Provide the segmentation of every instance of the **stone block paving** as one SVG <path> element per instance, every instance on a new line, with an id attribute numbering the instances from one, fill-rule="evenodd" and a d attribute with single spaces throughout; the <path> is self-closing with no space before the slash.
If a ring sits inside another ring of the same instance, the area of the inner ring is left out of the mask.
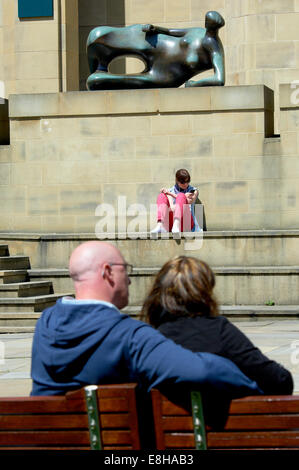
<path id="1" fill-rule="evenodd" d="M 270 358 L 282 364 L 292 373 L 294 380 L 294 393 L 299 395 L 299 320 L 269 320 L 265 321 L 257 320 L 252 320 L 248 321 L 234 321 L 234 324 L 244 332 L 252 341 L 257 346 Z M 19 333 L 17 334 L 0 334 L 0 396 L 29 396 L 31 389 L 30 369 L 31 367 L 31 350 L 33 333 Z"/>

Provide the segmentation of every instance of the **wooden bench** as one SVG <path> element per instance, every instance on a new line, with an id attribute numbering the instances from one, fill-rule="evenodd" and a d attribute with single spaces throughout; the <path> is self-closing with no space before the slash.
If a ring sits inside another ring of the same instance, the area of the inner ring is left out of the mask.
<path id="1" fill-rule="evenodd" d="M 192 406 L 189 411 L 171 401 L 164 395 L 157 390 L 152 389 L 152 399 L 157 450 L 174 449 L 236 449 L 240 450 L 247 449 L 295 449 L 299 450 L 299 396 L 255 396 L 232 400 L 230 405 L 228 418 L 224 429 L 220 431 L 214 431 L 204 426 L 204 421 L 201 410 L 200 395 L 197 391 L 193 395 Z"/>
<path id="2" fill-rule="evenodd" d="M 39 450 L 43 449 L 68 450 L 89 450 L 140 449 L 136 400 L 136 384 L 121 384 L 117 385 L 103 385 L 86 387 L 77 391 L 69 392 L 64 396 L 48 396 L 13 398 L 0 398 L 0 450 L 16 449 Z"/>
<path id="3" fill-rule="evenodd" d="M 0 450 L 115 450 L 141 450 L 140 428 L 138 418 L 136 392 L 137 384 L 111 385 L 90 386 L 61 396 L 52 396 L 5 398 L 0 398 Z M 299 449 L 299 396 L 260 396 L 248 397 L 232 401 L 229 410 L 229 414 L 224 430 L 218 431 L 205 427 L 200 392 L 192 392 L 190 410 L 171 401 L 159 391 L 154 389 L 151 394 L 156 442 L 156 450 L 179 449 Z"/>

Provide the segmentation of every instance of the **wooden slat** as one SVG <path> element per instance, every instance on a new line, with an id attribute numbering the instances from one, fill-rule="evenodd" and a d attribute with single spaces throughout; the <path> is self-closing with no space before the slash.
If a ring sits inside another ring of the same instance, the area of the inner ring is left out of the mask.
<path id="1" fill-rule="evenodd" d="M 48 429 L 64 429 L 83 428 L 88 429 L 88 419 L 86 414 L 77 414 L 59 415 L 55 414 L 53 415 L 8 415 L 0 416 L 0 431 L 7 429 L 26 429 L 28 430 L 33 429 L 37 430 Z"/>
<path id="2" fill-rule="evenodd" d="M 70 403 L 69 404 L 66 400 L 59 397 L 50 397 L 53 398 L 58 398 L 58 400 L 53 399 L 49 400 L 44 400 L 44 397 L 28 397 L 17 400 L 17 396 L 15 403 L 12 398 L 12 400 L 4 399 L 0 398 L 0 415 L 7 414 L 34 414 L 61 413 L 86 412 L 86 406 L 84 401 L 75 400 Z M 30 400 L 30 398 L 34 398 L 34 400 Z"/>
<path id="3" fill-rule="evenodd" d="M 101 429 L 117 428 L 124 429 L 124 428 L 129 429 L 130 427 L 134 427 L 134 423 L 130 423 L 130 414 L 124 413 L 126 414 L 101 414 L 100 417 L 100 425 Z M 134 429 L 136 429 L 136 431 L 138 431 L 138 427 Z"/>
<path id="4" fill-rule="evenodd" d="M 12 450 L 16 451 L 21 450 L 31 450 L 29 451 L 38 450 L 63 450 L 61 451 L 70 450 L 90 450 L 90 447 L 84 446 L 59 446 L 61 447 L 51 446 L 46 447 L 44 446 L 39 446 L 31 447 L 33 446 L 28 446 L 26 447 L 0 447 L 0 450 Z M 113 446 L 108 445 L 103 447 L 103 450 L 136 450 L 130 445 L 123 445 L 125 446 L 117 445 L 111 445 Z"/>
<path id="5" fill-rule="evenodd" d="M 125 446 L 127 445 L 122 446 L 118 445 L 106 446 L 107 445 L 103 446 L 103 450 L 138 450 L 136 449 L 131 445 L 132 446 Z"/>
<path id="6" fill-rule="evenodd" d="M 179 416 L 175 417 L 169 416 L 165 416 L 167 417 L 163 417 L 162 424 L 164 432 L 165 431 L 178 431 L 176 432 L 185 431 L 193 431 L 193 421 L 191 416 Z"/>
<path id="7" fill-rule="evenodd" d="M 118 396 L 120 397 L 110 398 L 100 398 L 99 409 L 100 407 L 101 412 L 124 412 L 128 411 L 129 407 L 128 406 L 128 401 L 126 396 Z"/>
<path id="8" fill-rule="evenodd" d="M 270 431 L 264 432 L 260 431 L 250 432 L 229 432 L 225 433 L 219 432 L 214 433 L 210 432 L 207 436 L 208 448 L 258 448 L 265 447 L 263 448 L 272 447 L 299 447 L 299 436 L 297 431 Z"/>
<path id="9" fill-rule="evenodd" d="M 26 450 L 30 451 L 37 450 L 49 450 L 53 451 L 53 450 L 57 451 L 62 450 L 60 451 L 79 450 L 83 450 L 85 451 L 90 450 L 90 447 L 82 446 L 78 446 L 74 447 L 74 446 L 61 447 L 49 446 L 51 447 L 39 446 L 33 447 L 28 446 L 26 447 L 0 447 L 0 450 L 26 451 Z M 103 450 L 136 450 L 131 446 L 105 446 L 104 445 Z"/>
<path id="10" fill-rule="evenodd" d="M 225 426 L 224 430 L 263 430 L 270 429 L 274 430 L 287 429 L 299 429 L 299 414 L 295 415 L 284 415 L 257 415 L 249 416 L 239 415 L 241 416 L 233 415 L 229 417 Z M 165 416 L 162 421 L 163 423 L 163 431 L 188 431 L 193 432 L 193 424 L 192 417 L 183 416 L 173 417 Z M 207 427 L 208 431 L 211 428 Z"/>
<path id="11" fill-rule="evenodd" d="M 58 415 L 0 415 L 0 431 L 6 429 L 28 429 L 26 430 L 35 429 L 71 429 L 88 428 L 88 419 L 86 414 L 76 414 Z M 130 426 L 128 414 L 102 414 L 100 417 L 100 424 L 101 428 L 129 428 Z"/>
<path id="12" fill-rule="evenodd" d="M 230 414 L 249 414 L 272 413 L 270 414 L 279 413 L 299 413 L 299 396 L 271 396 L 262 397 L 258 396 L 256 397 L 252 397 L 233 400 L 231 403 L 229 411 Z"/>
<path id="13" fill-rule="evenodd" d="M 154 422 L 155 434 L 156 446 L 157 450 L 164 450 L 165 448 L 165 435 L 163 431 L 163 427 L 162 406 L 162 394 L 157 390 L 152 388 L 151 392 L 152 406 L 153 410 Z"/>
<path id="14" fill-rule="evenodd" d="M 162 412 L 163 416 L 188 416 L 189 414 L 190 413 L 183 408 L 171 402 L 164 398 L 162 398 Z"/>
<path id="15" fill-rule="evenodd" d="M 41 446 L 34 446 L 36 447 L 29 446 L 23 447 L 20 446 L 16 447 L 0 447 L 0 450 L 27 451 L 25 450 L 31 451 L 36 450 L 40 451 L 41 450 L 63 450 L 61 451 L 70 450 L 86 450 L 84 451 L 90 450 L 90 447 L 84 446 L 77 446 L 57 447 L 53 446 L 49 447 Z"/>
<path id="16" fill-rule="evenodd" d="M 240 416 L 234 415 L 230 416 L 227 421 L 225 428 L 227 430 L 239 429 L 248 430 L 252 429 L 259 430 L 263 430 L 270 429 L 274 430 L 285 429 L 299 429 L 299 414 L 290 415 L 284 414 L 277 415 L 252 415 L 254 416 L 246 415 L 247 416 L 241 415 Z"/>
<path id="17" fill-rule="evenodd" d="M 89 431 L 81 431 L 77 430 L 77 431 L 31 431 L 4 431 L 0 432 L 0 446 L 26 445 L 27 444 L 41 445 L 50 444 L 55 445 L 59 444 L 68 445 L 89 445 Z M 122 430 L 110 430 L 101 432 L 102 441 L 103 445 L 113 445 L 115 444 L 120 445 L 131 444 L 130 432 Z"/>
<path id="18" fill-rule="evenodd" d="M 165 448 L 172 449 L 187 448 L 191 449 L 195 449 L 195 446 L 194 437 L 193 433 L 165 433 Z"/>
<path id="19" fill-rule="evenodd" d="M 0 399 L 0 415 L 2 414 L 35 413 L 39 414 L 44 413 L 53 413 L 82 412 L 86 411 L 85 401 L 75 400 L 67 400 L 59 398 L 58 400 L 45 400 L 41 397 L 37 400 L 31 401 L 29 396 L 27 400 L 23 398 L 15 402 L 13 400 L 7 401 Z M 107 398 L 101 398 L 101 402 L 100 406 L 102 412 L 124 412 L 128 411 L 128 401 L 126 397 L 122 396 L 123 397 Z"/>
<path id="20" fill-rule="evenodd" d="M 298 448 L 299 446 L 298 436 L 287 433 L 256 433 L 257 432 L 249 434 L 235 433 L 233 435 L 220 438 L 220 433 L 214 433 L 208 434 L 207 439 L 208 449 L 234 448 L 236 449 L 255 448 L 280 448 L 284 447 L 291 448 Z M 194 449 L 195 447 L 193 434 L 170 433 L 165 435 L 165 449 L 179 449 L 183 448 L 190 449 Z"/>
<path id="21" fill-rule="evenodd" d="M 56 445 L 60 444 L 65 445 L 89 445 L 89 431 L 55 431 L 51 432 L 47 431 L 4 431 L 0 433 L 0 447 L 3 446 L 32 445 L 34 442 L 34 445 L 50 445 L 48 444 Z"/>
<path id="22" fill-rule="evenodd" d="M 101 434 L 102 442 L 103 445 L 120 445 L 131 444 L 132 440 L 131 439 L 130 431 L 121 430 L 117 430 L 113 431 L 112 430 L 108 431 L 103 430 Z"/>
<path id="23" fill-rule="evenodd" d="M 99 389 L 101 393 L 101 397 L 106 398 L 112 398 L 125 397 L 128 392 L 136 390 L 136 383 L 125 383 L 123 384 L 104 384 L 98 385 Z M 79 390 L 68 392 L 65 396 L 66 400 L 75 400 L 84 398 L 84 389 L 79 389 Z"/>
<path id="24" fill-rule="evenodd" d="M 132 448 L 136 450 L 140 450 L 141 446 L 139 428 L 139 423 L 137 411 L 136 389 L 137 385 L 135 385 L 134 388 L 127 388 L 126 393 L 128 401 L 128 422 L 130 430 L 130 436 L 131 440 Z"/>
<path id="25" fill-rule="evenodd" d="M 299 397 L 295 396 L 277 396 L 265 397 L 258 396 L 256 397 L 252 397 L 232 400 L 229 411 L 229 414 L 242 414 L 279 413 L 295 413 L 299 411 Z M 185 416 L 189 415 L 188 411 L 181 407 L 169 401 L 167 398 L 162 395 L 162 410 L 163 416 Z"/>
<path id="26" fill-rule="evenodd" d="M 297 432 L 278 432 L 272 431 L 270 432 L 262 432 L 230 433 L 210 432 L 207 436 L 207 444 L 209 449 L 218 448 L 216 449 L 227 448 L 276 448 L 286 447 L 291 448 L 299 448 L 299 437 Z M 168 449 L 188 448 L 193 449 L 195 448 L 193 433 L 165 433 L 165 448 Z"/>

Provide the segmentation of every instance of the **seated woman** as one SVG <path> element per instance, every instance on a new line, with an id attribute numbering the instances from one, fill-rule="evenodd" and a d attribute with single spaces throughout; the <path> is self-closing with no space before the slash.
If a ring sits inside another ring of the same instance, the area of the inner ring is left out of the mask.
<path id="1" fill-rule="evenodd" d="M 198 197 L 198 190 L 190 184 L 191 179 L 189 172 L 185 169 L 181 169 L 176 172 L 175 178 L 175 185 L 169 189 L 162 188 L 157 200 L 157 226 L 150 233 L 165 233 L 171 231 L 175 233 L 197 231 L 201 231 L 195 216 L 195 204 Z"/>
<path id="2" fill-rule="evenodd" d="M 293 381 L 291 373 L 279 364 L 265 356 L 239 329 L 223 316 L 219 315 L 218 306 L 213 294 L 215 279 L 213 272 L 207 264 L 195 258 L 182 256 L 167 262 L 161 269 L 155 279 L 154 284 L 143 306 L 142 313 L 149 323 L 167 337 L 184 347 L 194 352 L 205 352 L 214 353 L 232 360 L 239 367 L 243 373 L 256 382 L 265 394 L 273 395 L 286 394 L 291 394 L 293 390 Z"/>

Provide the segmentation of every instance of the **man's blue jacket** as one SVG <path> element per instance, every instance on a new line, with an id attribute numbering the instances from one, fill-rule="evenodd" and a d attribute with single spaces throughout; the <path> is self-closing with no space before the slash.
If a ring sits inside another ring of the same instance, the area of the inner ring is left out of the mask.
<path id="1" fill-rule="evenodd" d="M 86 301 L 65 298 L 58 300 L 54 306 L 45 310 L 37 322 L 33 341 L 31 371 L 33 382 L 32 395 L 57 395 L 90 384 L 131 382 L 137 382 L 148 390 L 161 384 L 184 384 L 196 387 L 209 387 L 232 398 L 262 393 L 257 384 L 248 378 L 229 360 L 210 353 L 193 353 L 176 344 L 145 323 L 133 319 L 122 313 L 110 303 L 90 300 Z"/>

